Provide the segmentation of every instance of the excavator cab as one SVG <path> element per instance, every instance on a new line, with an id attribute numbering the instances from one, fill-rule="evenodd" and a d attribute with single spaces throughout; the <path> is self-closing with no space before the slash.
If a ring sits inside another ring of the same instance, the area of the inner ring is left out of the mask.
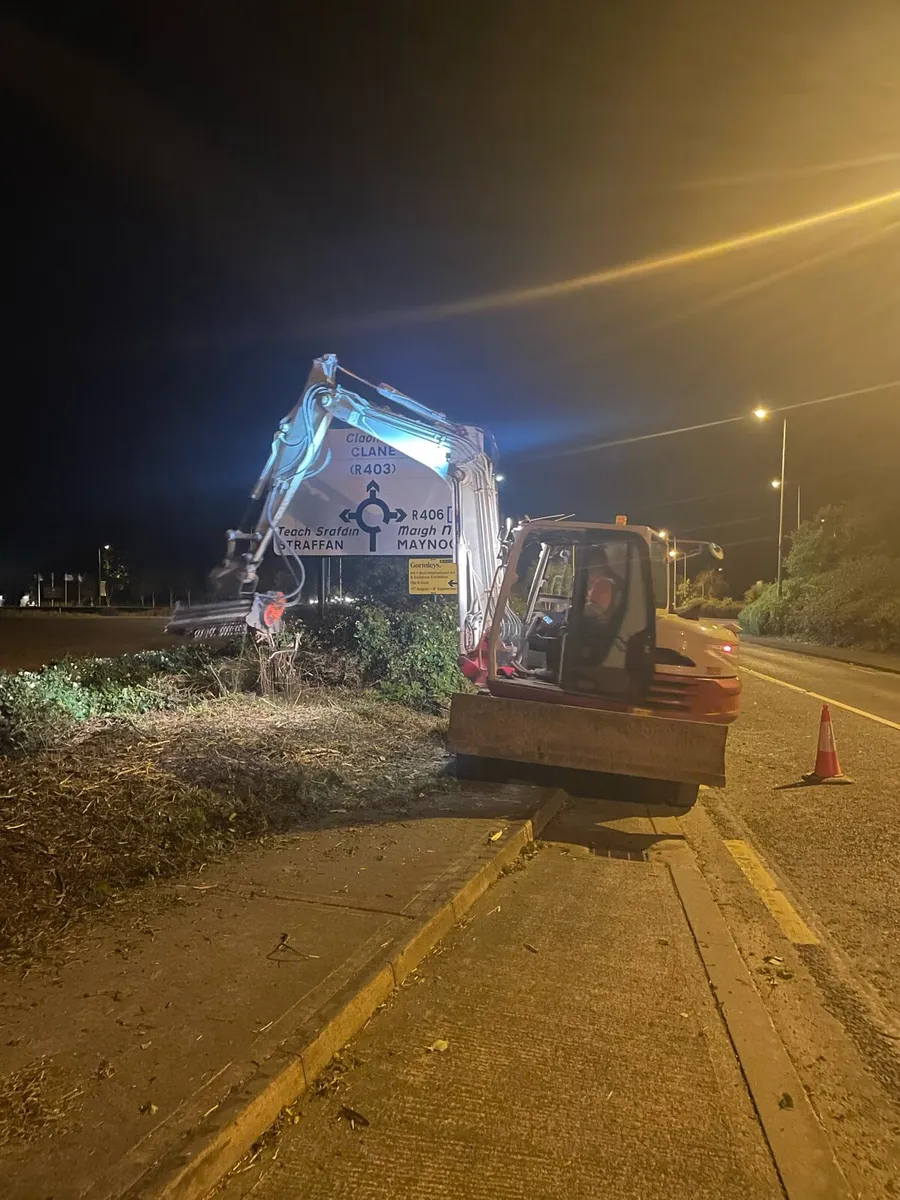
<path id="1" fill-rule="evenodd" d="M 459 773 L 480 775 L 487 767 L 509 773 L 528 765 L 642 779 L 646 797 L 685 808 L 694 802 L 700 785 L 723 785 L 726 725 L 698 720 L 676 708 L 658 670 L 666 648 L 657 646 L 659 608 L 664 611 L 669 586 L 663 558 L 652 554 L 660 535 L 644 528 L 543 520 L 528 522 L 512 533 L 489 606 L 482 683 L 477 693 L 458 693 L 451 704 L 449 742 Z"/>
<path id="2" fill-rule="evenodd" d="M 621 528 L 532 522 L 513 543 L 496 603 L 500 620 L 492 622 L 489 650 L 488 690 L 508 693 L 510 685 L 581 697 L 639 703 L 652 682 L 655 645 L 655 602 L 648 544 L 639 533 Z M 509 609 L 518 617 L 512 639 L 507 641 L 503 633 L 511 626 Z"/>

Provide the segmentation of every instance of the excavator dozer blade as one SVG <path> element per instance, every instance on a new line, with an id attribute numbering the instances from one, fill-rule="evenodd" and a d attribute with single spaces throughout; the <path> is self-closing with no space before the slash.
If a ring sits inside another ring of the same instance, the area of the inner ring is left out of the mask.
<path id="1" fill-rule="evenodd" d="M 248 619 L 253 608 L 254 597 L 218 602 L 190 605 L 177 602 L 166 629 L 168 633 L 195 639 L 242 637 L 248 630 Z"/>
<path id="2" fill-rule="evenodd" d="M 486 693 L 458 694 L 452 698 L 448 744 L 454 754 L 473 758 L 565 768 L 692 785 L 724 786 L 727 726 L 588 707 L 497 697 Z"/>

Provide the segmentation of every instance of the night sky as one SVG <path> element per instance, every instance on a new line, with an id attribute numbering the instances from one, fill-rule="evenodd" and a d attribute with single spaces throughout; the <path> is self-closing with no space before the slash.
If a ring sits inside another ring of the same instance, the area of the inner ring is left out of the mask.
<path id="1" fill-rule="evenodd" d="M 488 426 L 501 447 L 506 512 L 573 512 L 586 519 L 630 518 L 723 543 L 734 590 L 774 571 L 780 420 L 726 424 L 695 433 L 564 455 L 556 452 L 739 415 L 761 400 L 773 408 L 900 378 L 900 201 L 698 263 L 540 299 L 441 315 L 454 302 L 558 281 L 728 238 L 900 188 L 900 4 L 805 0 L 536 3 L 202 3 L 125 3 L 12 4 L 0 24 L 4 149 L 4 436 L 0 591 L 23 585 L 33 571 L 91 570 L 99 542 L 112 541 L 127 561 L 163 572 L 177 585 L 201 578 L 221 553 L 220 530 L 238 521 L 278 420 L 293 404 L 313 356 L 333 350 L 356 373 L 385 380 L 454 417 Z M 900 389 L 790 412 L 787 478 L 802 483 L 804 510 L 858 493 L 873 477 L 897 475 Z"/>

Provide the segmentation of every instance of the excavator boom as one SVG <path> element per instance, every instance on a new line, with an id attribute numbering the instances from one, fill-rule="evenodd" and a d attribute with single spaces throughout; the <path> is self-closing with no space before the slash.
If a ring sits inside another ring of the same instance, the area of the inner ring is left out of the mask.
<path id="1" fill-rule="evenodd" d="M 278 549 L 293 571 L 296 585 L 290 593 L 258 593 L 259 569 L 267 550 L 280 538 L 279 528 L 302 483 L 315 475 L 323 460 L 325 435 L 335 419 L 372 436 L 431 469 L 449 484 L 454 500 L 454 544 L 458 575 L 460 655 L 470 657 L 481 643 L 489 602 L 501 555 L 500 524 L 494 468 L 486 448 L 486 437 L 479 428 L 451 424 L 444 414 L 432 410 L 387 384 L 372 384 L 340 367 L 334 354 L 315 359 L 300 400 L 278 426 L 266 464 L 250 496 L 254 508 L 246 530 L 229 530 L 227 558 L 210 576 L 219 595 L 212 604 L 176 606 L 168 631 L 192 637 L 229 636 L 248 626 L 258 630 L 277 629 L 282 613 L 299 602 L 303 581 L 303 565 L 282 542 Z M 378 405 L 337 382 L 341 372 L 386 399 L 392 407 Z"/>

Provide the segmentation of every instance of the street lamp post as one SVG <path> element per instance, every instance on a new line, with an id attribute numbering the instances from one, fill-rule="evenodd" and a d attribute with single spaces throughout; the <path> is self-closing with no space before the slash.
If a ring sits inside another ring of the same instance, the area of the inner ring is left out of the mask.
<path id="1" fill-rule="evenodd" d="M 674 609 L 678 603 L 677 588 L 678 590 L 678 559 L 677 538 L 671 537 L 672 547 L 667 550 L 667 557 L 671 564 L 671 584 L 672 590 L 670 606 L 670 611 Z M 666 540 L 667 547 L 670 540 L 667 535 Z"/>
<path id="2" fill-rule="evenodd" d="M 783 595 L 782 563 L 783 559 L 784 498 L 784 488 L 785 478 L 787 421 L 784 417 L 782 435 L 781 470 L 778 486 L 780 492 L 779 501 L 779 512 L 777 573 L 776 580 L 777 596 L 780 600 Z M 753 410 L 753 415 L 759 420 L 764 420 L 768 418 L 769 412 L 765 407 L 759 406 Z"/>
<path id="3" fill-rule="evenodd" d="M 801 486 L 798 482 L 796 485 L 797 491 L 797 523 L 796 527 L 799 528 L 802 522 L 801 509 Z M 771 480 L 771 486 L 776 489 L 781 488 L 781 481 L 778 477 Z"/>
<path id="4" fill-rule="evenodd" d="M 786 453 L 786 442 L 787 422 L 785 417 L 783 422 L 779 507 L 778 555 L 777 562 L 777 596 L 780 601 L 783 595 L 783 583 L 782 574 L 783 552 L 784 504 Z"/>
<path id="5" fill-rule="evenodd" d="M 99 608 L 101 601 L 102 582 L 103 570 L 102 557 L 103 551 L 109 551 L 111 548 L 110 544 L 106 544 L 98 548 L 98 587 L 97 602 Z M 109 607 L 109 596 L 107 590 L 107 604 Z"/>
<path id="6" fill-rule="evenodd" d="M 671 562 L 669 550 L 669 542 L 670 536 L 668 531 L 660 528 L 657 532 L 659 538 L 663 541 L 665 548 L 666 590 L 666 611 L 671 611 L 673 606 L 673 600 L 671 580 Z"/>

